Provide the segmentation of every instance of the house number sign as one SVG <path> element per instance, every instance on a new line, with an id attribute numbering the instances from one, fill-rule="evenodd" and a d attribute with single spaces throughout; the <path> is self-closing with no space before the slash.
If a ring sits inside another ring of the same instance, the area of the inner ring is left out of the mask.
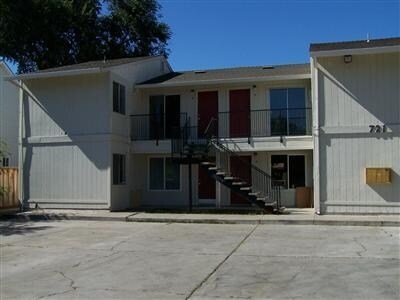
<path id="1" fill-rule="evenodd" d="M 383 133 L 387 132 L 387 130 L 386 125 L 369 125 L 370 131 L 368 132 L 373 133 Z"/>

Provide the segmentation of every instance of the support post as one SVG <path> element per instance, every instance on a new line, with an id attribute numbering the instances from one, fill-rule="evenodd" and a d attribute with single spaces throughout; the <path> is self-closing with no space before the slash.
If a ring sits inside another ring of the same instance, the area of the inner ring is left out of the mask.
<path id="1" fill-rule="evenodd" d="M 189 181 L 189 212 L 192 212 L 193 201 L 192 196 L 192 155 L 190 155 L 192 154 L 188 155 L 188 169 L 189 175 L 188 177 Z"/>

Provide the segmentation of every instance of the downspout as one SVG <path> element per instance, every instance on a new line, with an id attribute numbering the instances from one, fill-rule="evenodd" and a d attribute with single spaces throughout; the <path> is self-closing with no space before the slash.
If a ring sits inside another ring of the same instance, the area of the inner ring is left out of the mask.
<path id="1" fill-rule="evenodd" d="M 23 144 L 22 140 L 23 134 L 23 99 L 24 91 L 23 84 L 21 80 L 18 80 L 19 92 L 19 117 L 18 150 L 18 162 L 19 184 L 18 182 L 19 190 L 19 197 L 21 208 L 22 212 L 23 211 L 25 207 L 24 198 L 23 175 Z"/>
<path id="2" fill-rule="evenodd" d="M 313 169 L 314 191 L 314 209 L 315 213 L 319 215 L 321 213 L 320 208 L 320 173 L 319 150 L 319 118 L 318 93 L 318 63 L 316 57 L 310 57 L 311 69 L 311 76 L 312 98 L 312 105 L 313 125 L 312 123 L 313 141 L 314 146 L 313 149 Z"/>

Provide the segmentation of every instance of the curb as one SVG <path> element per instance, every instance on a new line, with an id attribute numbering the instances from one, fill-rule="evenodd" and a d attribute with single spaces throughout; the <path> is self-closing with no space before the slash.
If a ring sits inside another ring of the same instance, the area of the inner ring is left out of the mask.
<path id="1" fill-rule="evenodd" d="M 138 213 L 134 213 L 127 216 L 95 216 L 81 215 L 55 214 L 37 214 L 1 215 L 0 220 L 4 220 L 21 222 L 38 221 L 61 221 L 65 220 L 86 221 L 113 221 L 122 222 L 153 223 L 171 223 L 194 224 L 221 224 L 264 225 L 272 224 L 279 225 L 316 225 L 339 226 L 361 226 L 384 227 L 400 227 L 400 221 L 368 220 L 317 220 L 313 219 L 305 220 L 276 219 L 272 220 L 264 219 L 247 220 L 239 219 L 230 219 L 226 220 L 222 219 L 209 219 L 171 218 L 133 217 Z"/>
<path id="2" fill-rule="evenodd" d="M 232 220 L 210 219 L 185 219 L 163 218 L 130 218 L 129 215 L 126 219 L 126 222 L 136 222 L 141 223 L 145 222 L 158 223 L 172 223 L 195 224 L 241 224 L 245 225 L 254 224 L 266 225 L 270 224 L 281 225 L 318 225 L 341 226 L 364 226 L 387 227 L 400 227 L 400 222 L 392 221 L 366 221 L 346 220 L 342 221 L 334 220 L 268 220 Z"/>

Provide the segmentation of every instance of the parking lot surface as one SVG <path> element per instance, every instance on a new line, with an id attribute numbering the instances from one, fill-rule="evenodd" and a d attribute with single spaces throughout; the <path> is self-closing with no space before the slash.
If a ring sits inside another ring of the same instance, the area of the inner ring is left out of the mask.
<path id="1" fill-rule="evenodd" d="M 381 227 L 282 225 L 246 225 L 143 223 L 80 221 L 19 222 L 0 222 L 0 251 L 1 265 L 0 284 L 1 290 L 0 299 L 236 299 L 400 299 L 400 288 L 399 227 Z"/>

